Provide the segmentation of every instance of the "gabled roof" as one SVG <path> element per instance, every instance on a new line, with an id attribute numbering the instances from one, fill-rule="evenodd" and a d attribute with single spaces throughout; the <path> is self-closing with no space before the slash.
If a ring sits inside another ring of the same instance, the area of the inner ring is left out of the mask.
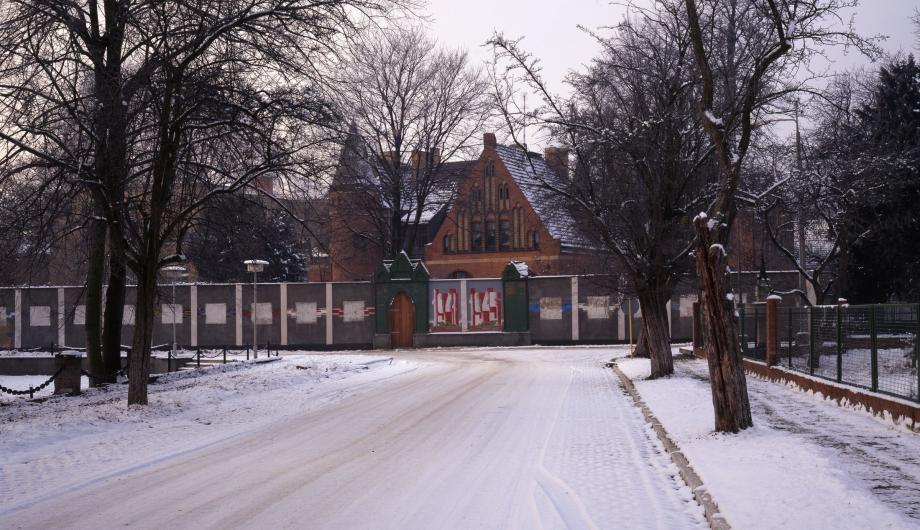
<path id="1" fill-rule="evenodd" d="M 578 232 L 574 218 L 562 199 L 553 189 L 563 189 L 567 184 L 546 162 L 543 156 L 537 153 L 527 152 L 517 147 L 496 145 L 495 149 L 501 161 L 547 230 L 553 238 L 559 240 L 564 248 L 590 248 L 591 246 Z"/>
<path id="2" fill-rule="evenodd" d="M 363 191 L 379 193 L 381 186 L 380 176 L 384 171 L 356 130 L 352 128 L 345 143 L 329 191 Z M 436 172 L 431 177 L 434 184 L 424 205 L 420 221 L 425 224 L 453 202 L 460 182 L 467 176 L 475 161 L 440 162 Z M 405 189 L 401 198 L 401 206 L 411 220 L 415 218 L 416 198 L 412 189 Z M 405 181 L 409 182 L 412 178 L 413 167 L 405 163 L 402 169 Z M 388 196 L 381 196 L 382 204 L 389 208 L 391 204 Z"/>

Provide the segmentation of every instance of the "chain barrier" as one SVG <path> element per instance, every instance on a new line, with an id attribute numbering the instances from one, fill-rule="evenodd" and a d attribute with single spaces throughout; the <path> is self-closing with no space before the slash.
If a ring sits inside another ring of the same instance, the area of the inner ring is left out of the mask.
<path id="1" fill-rule="evenodd" d="M 81 374 L 87 377 L 92 380 L 99 381 L 103 381 L 108 379 L 108 378 L 101 376 L 96 375 L 91 373 L 86 370 L 81 368 Z M 128 364 L 112 374 L 112 377 L 116 378 L 122 376 L 127 377 Z"/>
<path id="2" fill-rule="evenodd" d="M 30 399 L 34 397 L 34 393 L 41 391 L 53 382 L 63 371 L 64 367 L 63 366 L 59 368 L 57 372 L 39 386 L 35 387 L 30 386 L 29 390 L 17 390 L 8 388 L 4 386 L 0 385 L 0 392 L 17 396 L 29 395 Z"/>

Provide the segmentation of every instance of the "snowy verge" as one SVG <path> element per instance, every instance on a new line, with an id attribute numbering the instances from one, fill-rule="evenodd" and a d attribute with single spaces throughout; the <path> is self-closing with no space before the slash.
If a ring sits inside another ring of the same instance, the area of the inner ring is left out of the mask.
<path id="1" fill-rule="evenodd" d="M 167 373 L 149 387 L 149 405 L 144 407 L 126 407 L 127 385 L 119 384 L 102 389 L 91 389 L 77 397 L 57 396 L 42 402 L 20 400 L 0 406 L 0 454 L 5 455 L 0 464 L 0 514 L 71 489 L 216 444 L 260 429 L 273 422 L 288 421 L 306 412 L 339 400 L 376 382 L 417 368 L 420 364 L 376 355 L 311 355 L 286 357 L 271 363 L 234 363 L 196 371 Z"/>
<path id="2" fill-rule="evenodd" d="M 861 440 L 847 440 L 845 432 L 854 428 L 850 422 L 869 423 L 858 427 L 872 431 L 886 429 L 870 419 L 842 410 L 856 418 L 832 417 L 843 424 L 841 429 L 827 428 L 826 434 L 839 432 L 841 439 L 822 447 L 818 438 L 797 430 L 791 420 L 802 412 L 801 406 L 778 410 L 768 404 L 778 402 L 793 403 L 797 398 L 790 389 L 778 385 L 779 394 L 766 396 L 762 414 L 759 405 L 759 385 L 751 389 L 755 426 L 734 436 L 713 433 L 713 411 L 709 384 L 700 376 L 705 374 L 705 362 L 697 360 L 676 362 L 674 377 L 648 381 L 649 363 L 648 359 L 618 359 L 618 365 L 633 381 L 642 398 L 682 450 L 719 504 L 728 521 L 739 528 L 904 528 L 916 523 L 892 507 L 894 503 L 877 495 L 870 481 L 865 479 L 858 460 L 842 460 L 831 448 L 837 443 L 857 443 Z M 814 405 L 837 408 L 833 403 Z M 836 411 L 826 411 L 829 418 Z"/>

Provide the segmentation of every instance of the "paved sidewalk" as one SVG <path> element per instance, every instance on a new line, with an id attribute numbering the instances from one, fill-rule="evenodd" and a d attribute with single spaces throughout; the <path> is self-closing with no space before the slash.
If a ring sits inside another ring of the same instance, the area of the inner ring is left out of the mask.
<path id="1" fill-rule="evenodd" d="M 786 386 L 749 376 L 747 380 L 755 426 L 736 435 L 715 433 L 707 364 L 702 360 L 677 360 L 674 377 L 652 381 L 644 380 L 648 373 L 647 359 L 619 359 L 618 364 L 633 380 L 643 399 L 673 437 L 709 489 L 729 523 L 738 528 L 822 528 L 847 529 L 920 527 L 920 436 L 888 422 Z"/>

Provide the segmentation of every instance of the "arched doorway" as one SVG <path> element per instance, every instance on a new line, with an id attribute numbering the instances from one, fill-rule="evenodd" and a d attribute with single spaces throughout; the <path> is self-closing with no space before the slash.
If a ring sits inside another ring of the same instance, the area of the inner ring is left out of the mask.
<path id="1" fill-rule="evenodd" d="M 389 312 L 391 347 L 396 348 L 412 348 L 414 345 L 415 313 L 415 305 L 411 298 L 404 292 L 401 292 L 396 295 L 391 304 Z"/>

